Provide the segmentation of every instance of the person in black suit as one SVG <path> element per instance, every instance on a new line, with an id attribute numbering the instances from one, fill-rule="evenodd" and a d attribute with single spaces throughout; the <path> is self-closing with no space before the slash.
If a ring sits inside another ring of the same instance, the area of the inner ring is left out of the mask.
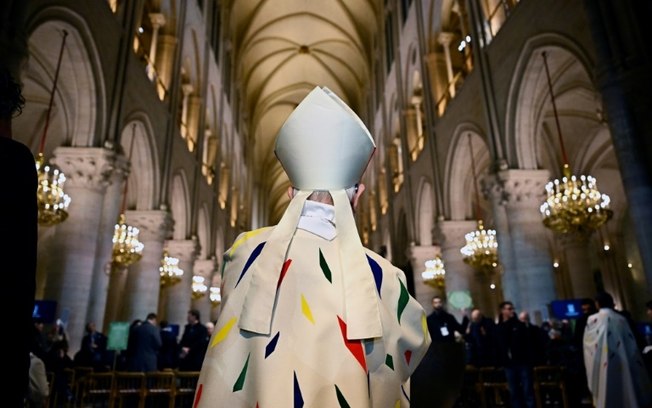
<path id="1" fill-rule="evenodd" d="M 202 365 L 205 352 L 203 345 L 207 336 L 207 329 L 200 321 L 200 311 L 192 309 L 188 312 L 187 319 L 188 323 L 185 327 L 180 344 L 181 349 L 179 366 L 179 370 L 184 371 L 200 371 Z"/>
<path id="2" fill-rule="evenodd" d="M 32 315 L 34 307 L 35 289 L 38 211 L 36 197 L 37 179 L 34 156 L 26 146 L 12 139 L 11 119 L 21 112 L 24 101 L 20 88 L 4 64 L 6 60 L 0 58 L 0 173 L 3 177 L 6 199 L 0 200 L 0 231 L 11 231 L 11 234 L 0 234 L 0 256 L 4 259 L 14 259 L 12 272 L 4 275 L 5 279 L 4 285 L 12 291 L 11 312 L 6 314 L 5 327 L 11 327 L 15 332 L 10 338 L 9 350 L 17 354 L 16 365 L 10 367 L 13 374 L 3 384 L 3 388 L 16 391 L 7 393 L 3 402 L 9 406 L 22 406 L 23 400 L 27 394 L 29 381 L 30 351 L 33 335 Z"/>
<path id="3" fill-rule="evenodd" d="M 132 358 L 129 362 L 129 371 L 148 372 L 157 370 L 158 366 L 158 353 L 162 344 L 159 330 L 156 325 L 157 323 L 157 315 L 154 313 L 149 313 L 145 321 L 134 329 L 132 334 L 133 338 L 134 351 Z"/>

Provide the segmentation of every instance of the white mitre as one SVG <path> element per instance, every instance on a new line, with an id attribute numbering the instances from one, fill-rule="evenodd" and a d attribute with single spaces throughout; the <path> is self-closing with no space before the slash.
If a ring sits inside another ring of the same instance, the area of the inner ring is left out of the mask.
<path id="1" fill-rule="evenodd" d="M 316 87 L 303 100 L 290 115 L 278 133 L 275 149 L 275 153 L 294 187 L 300 190 L 333 190 L 349 188 L 359 182 L 376 147 L 373 138 L 361 120 L 340 98 L 327 88 Z"/>
<path id="2" fill-rule="evenodd" d="M 340 263 L 343 269 L 343 280 L 347 336 L 350 340 L 381 337 L 382 333 L 377 290 L 354 220 L 350 200 L 345 191 L 359 182 L 376 148 L 372 137 L 362 121 L 340 98 L 327 88 L 316 87 L 303 100 L 290 115 L 278 133 L 275 151 L 292 184 L 299 192 L 294 196 L 280 221 L 274 228 L 260 255 L 252 266 L 252 276 L 239 323 L 241 329 L 261 334 L 270 335 L 278 279 L 307 197 L 314 191 L 329 191 L 334 201 L 336 226 L 340 250 Z"/>

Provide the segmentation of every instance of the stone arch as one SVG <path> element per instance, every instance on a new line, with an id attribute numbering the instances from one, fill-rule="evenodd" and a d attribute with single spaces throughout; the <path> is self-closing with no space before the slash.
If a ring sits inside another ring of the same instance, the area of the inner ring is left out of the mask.
<path id="1" fill-rule="evenodd" d="M 471 134 L 478 184 L 482 178 L 482 175 L 487 173 L 491 163 L 490 154 L 485 137 L 481 133 L 478 127 L 469 123 L 463 123 L 456 128 L 450 147 L 447 153 L 444 181 L 444 189 L 447 193 L 448 201 L 444 203 L 446 212 L 452 220 L 475 219 L 474 206 L 475 201 L 473 184 L 475 180 L 471 170 L 471 159 L 468 138 Z M 485 219 L 492 214 L 488 210 L 489 204 L 480 193 L 480 207 Z"/>
<path id="2" fill-rule="evenodd" d="M 174 221 L 174 226 L 173 239 L 180 240 L 186 240 L 189 234 L 189 227 L 190 203 L 187 177 L 183 170 L 179 170 L 173 177 L 172 182 L 171 195 L 169 201 L 171 204 L 171 210 Z"/>
<path id="3" fill-rule="evenodd" d="M 197 220 L 197 230 L 199 242 L 199 255 L 198 259 L 207 259 L 210 254 L 210 245 L 211 241 L 210 232 L 210 219 L 207 204 L 203 203 L 200 208 Z"/>
<path id="4" fill-rule="evenodd" d="M 434 226 L 435 216 L 435 206 L 434 195 L 431 182 L 425 177 L 421 179 L 418 198 L 418 205 L 416 213 L 417 220 L 418 240 L 419 245 L 424 246 L 428 246 L 432 245 L 432 231 Z"/>
<path id="5" fill-rule="evenodd" d="M 46 157 L 50 157 L 53 150 L 60 145 L 85 146 L 97 146 L 101 144 L 102 137 L 106 132 L 105 91 L 99 54 L 86 23 L 79 15 L 64 7 L 49 7 L 40 11 L 28 20 L 28 46 L 29 58 L 22 74 L 23 94 L 27 102 L 23 113 L 13 121 L 15 137 L 36 152 L 42 135 L 64 29 L 68 32 L 50 121 L 44 153 Z"/>
<path id="6" fill-rule="evenodd" d="M 508 160 L 511 167 L 525 169 L 536 169 L 543 164 L 538 159 L 542 152 L 538 152 L 537 139 L 538 133 L 545 118 L 542 111 L 545 103 L 546 111 L 551 111 L 550 100 L 541 52 L 547 51 L 554 91 L 560 113 L 560 119 L 564 130 L 563 106 L 562 100 L 565 96 L 569 101 L 574 97 L 580 97 L 594 89 L 588 69 L 591 65 L 589 59 L 579 46 L 571 40 L 556 34 L 549 33 L 536 36 L 527 41 L 517 62 L 509 92 L 507 107 L 505 146 Z M 554 145 L 550 146 L 554 151 L 544 153 L 553 157 L 559 154 L 559 146 L 556 137 L 556 128 L 549 127 Z M 558 158 L 556 160 L 555 167 L 559 167 Z M 586 94 L 584 100 L 582 104 L 586 104 Z"/>
<path id="7" fill-rule="evenodd" d="M 141 112 L 137 112 L 129 116 L 126 124 L 121 132 L 120 145 L 126 157 L 130 154 L 132 139 L 134 141 L 130 159 L 130 171 L 128 182 L 127 207 L 139 210 L 149 210 L 154 209 L 159 192 L 160 179 L 158 158 L 153 131 L 148 116 Z"/>

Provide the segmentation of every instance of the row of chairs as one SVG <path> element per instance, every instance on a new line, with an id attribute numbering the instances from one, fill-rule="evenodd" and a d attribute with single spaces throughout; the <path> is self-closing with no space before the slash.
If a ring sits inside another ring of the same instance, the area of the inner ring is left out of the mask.
<path id="1" fill-rule="evenodd" d="M 199 372 L 174 371 L 170 370 L 144 373 L 140 372 L 123 372 L 119 371 L 97 372 L 87 367 L 78 367 L 74 369 L 66 369 L 64 373 L 66 386 L 66 395 L 60 395 L 62 391 L 52 387 L 56 380 L 53 374 L 49 374 L 51 391 L 49 407 L 87 406 L 98 407 L 134 407 L 143 408 L 147 406 L 158 407 L 180 407 L 191 406 L 199 376 Z"/>
<path id="2" fill-rule="evenodd" d="M 456 407 L 509 407 L 509 389 L 503 368 L 489 367 L 477 368 L 469 365 L 465 371 L 464 383 L 460 398 L 457 403 Z M 537 408 L 554 407 L 565 408 L 570 407 L 566 382 L 566 373 L 564 367 L 552 366 L 539 366 L 533 368 L 533 383 Z"/>

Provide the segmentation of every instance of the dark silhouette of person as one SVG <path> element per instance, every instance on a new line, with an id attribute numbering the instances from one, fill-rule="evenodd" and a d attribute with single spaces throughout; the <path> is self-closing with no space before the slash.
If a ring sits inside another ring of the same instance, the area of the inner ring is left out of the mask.
<path id="1" fill-rule="evenodd" d="M 469 364 L 478 367 L 494 366 L 495 362 L 495 325 L 492 320 L 484 316 L 478 308 L 472 310 L 470 322 L 466 330 L 465 339 L 468 345 L 468 353 L 467 360 Z"/>
<path id="2" fill-rule="evenodd" d="M 178 367 L 179 347 L 176 336 L 171 327 L 165 319 L 160 322 L 160 327 L 161 347 L 159 351 L 158 366 L 159 370 L 170 369 L 174 369 Z"/>
<path id="3" fill-rule="evenodd" d="M 200 371 L 205 353 L 204 343 L 207 335 L 207 329 L 200 321 L 200 311 L 192 309 L 188 313 L 187 318 L 188 324 L 185 325 L 183 334 L 180 343 L 181 348 L 179 366 L 179 370 L 184 371 Z"/>
<path id="4" fill-rule="evenodd" d="M 10 367 L 6 367 L 12 373 L 3 384 L 4 389 L 12 390 L 4 398 L 3 402 L 9 406 L 21 406 L 28 391 L 29 380 L 30 352 L 33 336 L 32 314 L 34 309 L 37 241 L 37 223 L 38 215 L 36 195 L 37 181 L 34 156 L 26 146 L 12 139 L 11 119 L 21 113 L 24 102 L 19 85 L 14 79 L 5 65 L 7 61 L 3 58 L 0 62 L 0 172 L 3 176 L 5 199 L 0 200 L 0 230 L 12 233 L 0 234 L 0 257 L 15 260 L 11 273 L 5 274 L 5 287 L 12 290 L 11 312 L 6 314 L 5 327 L 11 327 L 14 333 L 9 339 L 9 350 L 17 355 Z M 25 7 L 18 4 L 22 2 L 13 2 L 14 7 Z M 9 27 L 3 27 L 2 31 L 7 31 Z"/>
<path id="5" fill-rule="evenodd" d="M 94 370 L 99 371 L 106 371 L 108 368 L 106 359 L 107 349 L 107 337 L 102 333 L 96 330 L 95 323 L 89 322 L 86 326 L 86 333 L 82 340 L 81 347 L 75 358 L 75 364 L 78 366 L 84 366 L 93 367 Z"/>
<path id="6" fill-rule="evenodd" d="M 159 331 L 156 325 L 158 316 L 154 313 L 149 313 L 145 321 L 140 325 L 134 328 L 133 333 L 133 340 L 134 352 L 131 359 L 128 363 L 129 371 L 136 371 L 145 372 L 156 371 L 158 368 L 158 353 L 162 343 Z"/>

